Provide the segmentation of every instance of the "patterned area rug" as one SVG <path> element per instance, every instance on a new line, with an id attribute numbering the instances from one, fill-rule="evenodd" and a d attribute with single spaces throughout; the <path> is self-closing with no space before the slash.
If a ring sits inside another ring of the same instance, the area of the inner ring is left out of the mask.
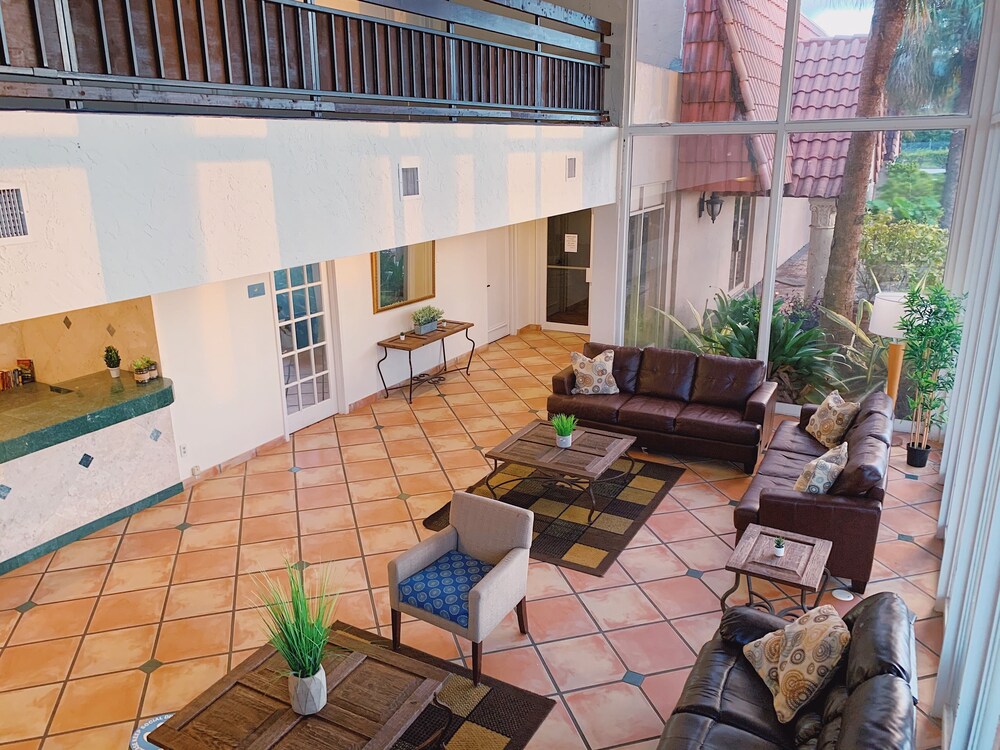
<path id="1" fill-rule="evenodd" d="M 532 510 L 535 515 L 531 556 L 536 559 L 602 577 L 682 474 L 683 468 L 637 460 L 631 468 L 627 458 L 615 463 L 593 488 L 598 512 L 588 524 L 590 502 L 587 493 L 574 488 L 542 482 L 535 479 L 540 473 L 527 467 L 508 463 L 501 465 L 499 473 L 489 483 L 494 487 L 508 480 L 512 482 L 496 489 L 497 500 Z M 437 531 L 449 525 L 450 502 L 423 521 L 425 528 Z M 483 480 L 470 488 L 469 492 L 491 498 Z"/>
<path id="2" fill-rule="evenodd" d="M 470 670 L 406 646 L 404 623 L 401 654 L 452 673 L 438 694 L 438 702 L 446 706 L 451 715 L 443 708 L 430 704 L 390 750 L 410 750 L 421 747 L 448 722 L 442 745 L 447 750 L 522 750 L 536 732 L 554 705 L 554 701 L 484 675 L 478 687 L 473 685 Z M 377 646 L 391 649 L 391 640 L 338 621 L 333 625 L 333 629 Z"/>

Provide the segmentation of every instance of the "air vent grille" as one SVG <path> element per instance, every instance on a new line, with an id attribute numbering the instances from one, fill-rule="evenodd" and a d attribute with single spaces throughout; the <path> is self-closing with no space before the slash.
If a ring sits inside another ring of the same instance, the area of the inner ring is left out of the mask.
<path id="1" fill-rule="evenodd" d="M 401 191 L 402 198 L 420 196 L 419 169 L 416 167 L 401 167 L 400 171 Z"/>
<path id="2" fill-rule="evenodd" d="M 566 164 L 566 179 L 568 180 L 575 179 L 577 175 L 577 157 L 567 157 Z"/>
<path id="3" fill-rule="evenodd" d="M 27 236 L 28 232 L 23 206 L 21 190 L 17 188 L 0 189 L 0 239 L 7 239 Z"/>

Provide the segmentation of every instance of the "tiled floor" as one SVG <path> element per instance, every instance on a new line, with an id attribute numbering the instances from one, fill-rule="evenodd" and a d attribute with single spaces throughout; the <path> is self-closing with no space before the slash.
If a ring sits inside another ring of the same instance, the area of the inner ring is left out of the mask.
<path id="1" fill-rule="evenodd" d="M 138 718 L 177 710 L 263 642 L 258 618 L 252 609 L 255 571 L 279 568 L 285 558 L 308 560 L 307 576 L 329 567 L 342 591 L 337 616 L 361 627 L 389 630 L 386 561 L 430 533 L 419 522 L 449 499 L 452 488 L 466 488 L 488 470 L 480 451 L 544 412 L 551 374 L 562 368 L 581 338 L 567 334 L 534 333 L 500 341 L 474 360 L 472 376 L 451 375 L 439 394 L 426 386 L 411 408 L 398 396 L 303 430 L 291 441 L 165 502 L 0 578 L 0 750 L 123 749 Z M 557 706 L 531 744 L 532 750 L 574 750 L 578 748 L 652 748 L 700 646 L 710 637 L 719 622 L 718 596 L 733 580 L 722 568 L 733 544 L 731 499 L 738 498 L 749 480 L 738 470 L 720 462 L 686 461 L 682 478 L 610 571 L 602 579 L 537 562 L 530 567 L 530 637 L 520 635 L 510 616 L 486 643 L 485 672 L 556 699 Z M 895 455 L 871 592 L 890 590 L 901 593 L 916 613 L 921 696 L 929 703 L 937 670 L 943 620 L 932 610 L 942 544 L 933 537 L 940 493 L 937 474 L 930 469 L 906 476 L 903 457 Z M 448 659 L 468 660 L 469 644 L 421 622 L 408 622 L 403 629 L 404 642 Z M 920 748 L 936 747 L 939 734 L 934 722 L 919 714 Z"/>

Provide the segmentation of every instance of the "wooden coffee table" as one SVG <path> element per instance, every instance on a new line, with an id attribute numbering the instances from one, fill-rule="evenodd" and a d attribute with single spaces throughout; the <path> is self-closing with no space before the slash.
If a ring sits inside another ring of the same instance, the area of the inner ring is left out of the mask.
<path id="1" fill-rule="evenodd" d="M 817 592 L 813 607 L 817 606 L 830 576 L 826 564 L 832 548 L 832 541 L 825 540 L 750 523 L 727 563 L 726 570 L 736 573 L 735 584 L 719 598 L 723 612 L 727 608 L 726 599 L 738 589 L 741 574 L 746 577 L 748 593 L 748 606 L 764 607 L 771 613 L 782 617 L 796 610 L 809 611 L 805 596 L 810 592 Z M 774 583 L 788 585 L 800 589 L 800 604 L 789 607 L 775 613 L 772 603 L 752 590 L 752 580 L 756 576 Z M 778 535 L 785 539 L 785 556 L 775 557 L 773 541 Z"/>
<path id="2" fill-rule="evenodd" d="M 526 426 L 488 452 L 485 457 L 494 460 L 494 468 L 484 481 L 487 490 L 496 498 L 496 489 L 504 485 L 523 481 L 523 477 L 491 485 L 490 480 L 498 473 L 500 462 L 514 463 L 535 469 L 541 474 L 533 476 L 534 480 L 565 485 L 587 493 L 591 506 L 588 522 L 592 521 L 597 506 L 593 490 L 595 483 L 619 478 L 631 470 L 603 476 L 616 460 L 624 456 L 634 468 L 634 462 L 626 453 L 635 441 L 635 437 L 580 426 L 574 431 L 571 447 L 565 449 L 557 447 L 554 429 L 549 422 L 536 421 Z"/>
<path id="3" fill-rule="evenodd" d="M 335 631 L 328 637 L 332 652 L 325 661 L 329 703 L 317 714 L 302 717 L 290 709 L 286 663 L 273 647 L 265 645 L 149 735 L 150 742 L 165 750 L 190 750 L 194 748 L 222 748 L 310 750 L 321 747 L 327 750 L 380 750 L 391 747 L 430 702 L 434 700 L 449 672 Z"/>

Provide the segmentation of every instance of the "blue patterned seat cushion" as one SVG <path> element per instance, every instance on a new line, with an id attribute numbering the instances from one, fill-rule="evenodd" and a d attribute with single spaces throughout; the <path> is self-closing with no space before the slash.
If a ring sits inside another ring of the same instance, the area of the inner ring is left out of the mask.
<path id="1" fill-rule="evenodd" d="M 468 598 L 470 589 L 494 567 L 453 549 L 430 565 L 399 584 L 400 601 L 434 614 L 465 628 L 469 626 Z"/>

